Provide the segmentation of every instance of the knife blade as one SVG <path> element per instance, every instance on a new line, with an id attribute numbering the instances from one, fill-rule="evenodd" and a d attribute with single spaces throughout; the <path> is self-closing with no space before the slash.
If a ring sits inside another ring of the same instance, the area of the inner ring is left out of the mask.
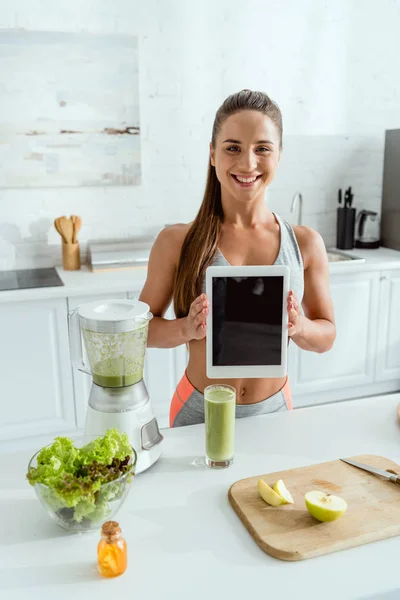
<path id="1" fill-rule="evenodd" d="M 341 458 L 340 460 L 348 464 L 373 474 L 384 478 L 400 486 L 400 476 L 387 470 L 380 469 L 372 466 L 347 459 Z"/>

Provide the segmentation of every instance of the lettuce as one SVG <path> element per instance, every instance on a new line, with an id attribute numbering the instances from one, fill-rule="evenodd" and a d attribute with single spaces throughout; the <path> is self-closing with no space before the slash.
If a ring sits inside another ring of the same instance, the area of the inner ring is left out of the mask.
<path id="1" fill-rule="evenodd" d="M 94 462 L 106 465 L 110 465 L 115 458 L 121 460 L 125 459 L 127 455 L 132 455 L 132 451 L 127 434 L 122 434 L 115 428 L 107 431 L 103 438 L 98 438 L 82 448 L 80 452 L 80 459 L 83 465 L 87 465 Z"/>
<path id="2" fill-rule="evenodd" d="M 27 479 L 31 485 L 39 484 L 41 500 L 60 516 L 79 523 L 85 518 L 96 522 L 111 512 L 108 502 L 124 492 L 125 485 L 117 483 L 105 486 L 101 489 L 104 484 L 109 484 L 123 475 L 132 472 L 131 458 L 133 453 L 128 436 L 114 428 L 107 431 L 104 436 L 99 437 L 81 448 L 76 448 L 70 438 L 58 436 L 50 446 L 42 449 L 37 456 L 37 467 L 31 467 L 27 474 Z"/>
<path id="3" fill-rule="evenodd" d="M 51 487 L 56 487 L 62 479 L 66 473 L 73 473 L 76 469 L 76 467 L 79 450 L 75 448 L 73 442 L 69 438 L 63 437 L 56 437 L 52 445 L 42 449 L 37 456 L 37 465 L 36 469 L 30 469 L 28 475 L 28 479 L 31 484 L 38 482 Z"/>

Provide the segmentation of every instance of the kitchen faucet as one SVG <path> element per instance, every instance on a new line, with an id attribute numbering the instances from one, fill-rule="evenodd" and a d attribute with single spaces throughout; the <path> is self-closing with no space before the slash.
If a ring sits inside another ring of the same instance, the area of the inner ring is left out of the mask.
<path id="1" fill-rule="evenodd" d="M 298 225 L 302 225 L 302 201 L 303 203 L 302 195 L 300 192 L 296 192 L 296 193 L 293 197 L 292 201 L 291 210 L 292 214 L 295 210 L 298 199 L 299 202 L 298 223 Z"/>

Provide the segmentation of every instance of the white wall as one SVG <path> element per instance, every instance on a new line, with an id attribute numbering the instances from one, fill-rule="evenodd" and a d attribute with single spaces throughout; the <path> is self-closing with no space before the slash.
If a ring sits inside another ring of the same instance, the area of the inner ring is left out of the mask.
<path id="1" fill-rule="evenodd" d="M 290 214 L 291 197 L 299 189 L 304 195 L 304 222 L 319 229 L 328 245 L 334 245 L 337 189 L 352 185 L 356 207 L 380 208 L 384 129 L 400 127 L 400 107 L 397 84 L 400 67 L 400 3 L 392 0 L 379 0 L 320 2 L 316 0 L 246 0 L 144 0 L 40 0 L 0 0 L 0 29 L 21 28 L 46 31 L 87 31 L 95 33 L 127 33 L 139 36 L 141 137 L 143 184 L 136 187 L 29 189 L 0 189 L 0 268 L 20 268 L 60 263 L 59 238 L 52 225 L 53 219 L 62 214 L 81 214 L 84 223 L 80 237 L 83 243 L 86 239 L 154 234 L 166 223 L 192 219 L 201 201 L 206 172 L 208 144 L 215 111 L 227 95 L 244 87 L 262 89 L 280 104 L 284 119 L 284 150 L 278 175 L 268 194 L 271 207 L 294 223 L 297 217 Z M 12 73 L 0 75 L 0 93 L 6 94 Z M 6 260 L 6 256 L 15 254 L 16 260 Z M 8 117 L 0 114 L 0 122 Z"/>

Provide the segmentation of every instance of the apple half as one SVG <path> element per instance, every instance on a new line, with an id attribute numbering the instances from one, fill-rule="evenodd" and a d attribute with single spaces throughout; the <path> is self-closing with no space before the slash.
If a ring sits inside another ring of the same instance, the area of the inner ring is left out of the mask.
<path id="1" fill-rule="evenodd" d="M 321 491 L 310 491 L 305 494 L 305 502 L 308 512 L 316 519 L 322 522 L 328 522 L 336 520 L 346 512 L 348 506 L 346 501 L 340 497 L 325 493 Z"/>

